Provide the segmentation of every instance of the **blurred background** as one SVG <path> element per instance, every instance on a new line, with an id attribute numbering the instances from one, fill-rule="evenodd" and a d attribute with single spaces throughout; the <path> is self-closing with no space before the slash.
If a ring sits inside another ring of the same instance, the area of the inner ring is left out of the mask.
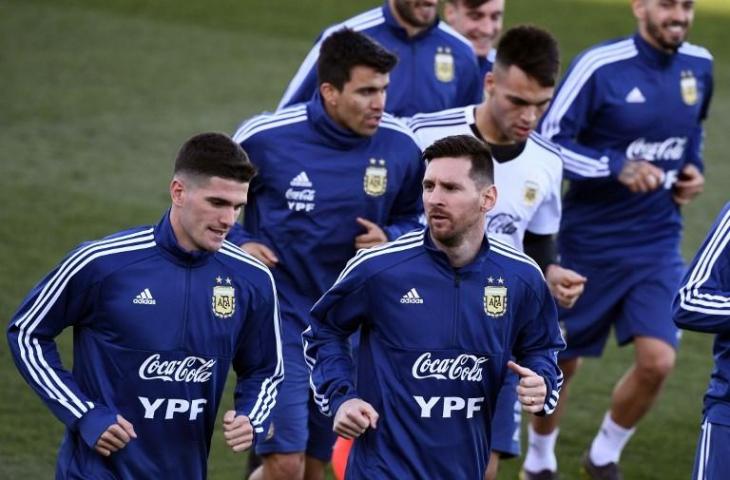
<path id="1" fill-rule="evenodd" d="M 177 147 L 194 133 L 213 130 L 231 134 L 243 120 L 262 111 L 273 110 L 291 77 L 322 28 L 378 5 L 378 1 L 348 0 L 147 0 L 0 0 L 0 317 L 6 323 L 28 290 L 76 244 L 136 225 L 155 223 L 169 203 L 168 184 Z M 675 370 L 657 407 L 647 416 L 621 457 L 626 479 L 680 479 L 689 477 L 701 418 L 702 399 L 712 363 L 711 336 L 686 333 Z M 730 3 L 726 0 L 698 0 L 690 41 L 709 48 L 715 57 L 715 93 L 706 127 L 706 192 L 685 210 L 684 258 L 690 259 L 722 205 L 729 200 L 730 161 L 724 158 L 730 147 L 730 29 Z M 16 372 L 5 340 L 0 343 L 0 478 L 52 478 L 63 429 Z M 576 53 L 601 40 L 632 34 L 635 27 L 628 0 L 507 0 L 505 28 L 520 23 L 532 23 L 549 29 L 560 41 L 564 70 Z M 620 350 L 611 344 L 603 361 L 587 361 L 574 384 L 574 400 L 562 427 L 557 450 L 563 479 L 578 478 L 579 459 L 600 424 L 613 384 L 629 364 L 631 348 Z M 242 479 L 245 456 L 230 453 L 217 429 L 210 458 L 210 479 Z M 522 460 L 503 461 L 500 478 L 515 479 Z M 60 336 L 59 345 L 70 368 L 70 331 Z M 231 407 L 230 380 L 221 411 Z"/>

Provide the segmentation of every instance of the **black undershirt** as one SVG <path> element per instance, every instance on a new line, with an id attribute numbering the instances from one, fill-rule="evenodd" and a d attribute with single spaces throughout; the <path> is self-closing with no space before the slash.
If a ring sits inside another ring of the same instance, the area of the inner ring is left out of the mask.
<path id="1" fill-rule="evenodd" d="M 532 258 L 539 265 L 544 273 L 549 265 L 558 263 L 555 236 L 550 234 L 536 234 L 526 230 L 523 242 L 523 248 L 526 254 Z M 493 144 L 484 139 L 475 124 L 471 124 L 470 128 L 475 136 L 484 142 L 488 146 L 495 161 L 502 164 L 515 159 L 523 152 L 526 146 L 526 141 L 510 144 L 498 145 L 500 144 Z"/>

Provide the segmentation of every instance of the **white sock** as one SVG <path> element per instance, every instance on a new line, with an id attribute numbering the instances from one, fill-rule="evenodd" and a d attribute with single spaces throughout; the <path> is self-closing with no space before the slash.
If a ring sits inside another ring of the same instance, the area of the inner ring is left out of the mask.
<path id="1" fill-rule="evenodd" d="M 610 412 L 606 412 L 600 429 L 592 443 L 590 451 L 590 458 L 592 463 L 597 466 L 602 466 L 612 462 L 618 464 L 622 450 L 635 431 L 635 428 L 627 429 L 617 424 L 611 419 Z"/>
<path id="2" fill-rule="evenodd" d="M 556 473 L 557 469 L 557 460 L 555 454 L 555 446 L 559 431 L 558 428 L 551 433 L 546 435 L 537 434 L 533 429 L 532 425 L 528 425 L 528 449 L 525 460 L 523 465 L 523 469 L 533 473 L 537 473 L 546 469 Z"/>

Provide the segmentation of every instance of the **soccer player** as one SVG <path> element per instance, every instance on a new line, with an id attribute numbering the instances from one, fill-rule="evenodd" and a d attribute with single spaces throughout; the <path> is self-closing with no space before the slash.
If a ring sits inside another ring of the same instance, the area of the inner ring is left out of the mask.
<path id="1" fill-rule="evenodd" d="M 601 356 L 611 325 L 615 326 L 618 345 L 634 344 L 634 363 L 614 388 L 610 407 L 582 463 L 590 478 L 620 478 L 619 459 L 636 426 L 655 401 L 674 364 L 679 333 L 671 320 L 671 302 L 684 270 L 680 254 L 681 221 L 680 208 L 701 191 L 704 183 L 702 155 L 703 121 L 706 116 L 712 91 L 712 57 L 706 49 L 685 42 L 694 14 L 693 0 L 632 0 L 633 12 L 638 22 L 638 32 L 631 37 L 607 42 L 583 52 L 572 64 L 540 126 L 540 133 L 561 145 L 569 187 L 565 196 L 559 243 L 563 265 L 589 277 L 586 290 L 573 309 L 559 312 L 566 331 L 567 348 L 559 358 L 568 383 L 583 356 Z M 527 456 L 524 465 L 525 477 L 555 478 L 557 466 L 554 450 L 560 413 L 548 419 L 533 419 Z"/>
<path id="2" fill-rule="evenodd" d="M 306 478 L 322 478 L 335 438 L 330 419 L 320 414 L 310 399 L 309 376 L 302 353 L 301 333 L 308 323 L 309 311 L 319 297 L 332 285 L 340 271 L 357 250 L 384 243 L 420 226 L 418 219 L 422 212 L 420 183 L 424 168 L 419 149 L 407 127 L 384 112 L 390 72 L 396 63 L 396 57 L 363 34 L 348 29 L 331 34 L 323 43 L 318 63 L 319 90 L 310 102 L 250 119 L 236 133 L 235 138 L 249 154 L 260 173 L 252 183 L 250 199 L 245 211 L 244 229 L 235 242 L 270 266 L 277 282 L 282 311 L 285 365 L 287 372 L 273 416 L 274 434 L 269 440 L 256 444 L 256 452 L 263 457 L 265 478 L 301 479 L 306 465 Z"/>
<path id="3" fill-rule="evenodd" d="M 697 448 L 692 479 L 719 480 L 726 478 L 730 467 L 728 440 L 730 433 L 730 396 L 726 387 L 730 379 L 730 344 L 728 334 L 730 330 L 730 271 L 728 267 L 730 260 L 730 249 L 727 242 L 730 237 L 730 202 L 724 206 L 694 258 L 673 303 L 674 321 L 679 328 L 708 333 L 716 334 L 713 351 L 715 360 L 715 365 L 704 401 L 704 418 Z"/>
<path id="4" fill-rule="evenodd" d="M 500 42 L 494 70 L 485 77 L 486 99 L 480 104 L 428 114 L 420 114 L 413 117 L 410 124 L 422 149 L 443 137 L 458 134 L 469 135 L 488 143 L 495 161 L 495 175 L 500 194 L 496 206 L 486 215 L 486 231 L 488 235 L 530 255 L 545 273 L 549 287 L 558 303 L 567 308 L 573 305 L 583 290 L 586 279 L 577 273 L 558 266 L 554 236 L 559 228 L 561 204 L 562 159 L 557 149 L 533 130 L 552 97 L 559 69 L 559 52 L 557 42 L 550 33 L 532 26 L 516 26 L 507 31 Z M 492 434 L 492 452 L 487 479 L 495 479 L 500 457 L 510 458 L 520 454 L 520 424 L 519 405 L 510 381 L 516 383 L 517 377 L 511 376 L 499 396 Z"/>
<path id="5" fill-rule="evenodd" d="M 399 62 L 391 73 L 391 82 L 385 110 L 398 117 L 407 117 L 419 112 L 428 112 L 475 103 L 482 99 L 481 80 L 474 52 L 468 41 L 437 17 L 437 0 L 386 0 L 383 6 L 371 10 L 328 28 L 322 33 L 293 78 L 279 104 L 279 108 L 310 100 L 317 89 L 316 65 L 322 43 L 329 35 L 345 27 L 368 35 L 398 56 Z"/>
<path id="6" fill-rule="evenodd" d="M 310 326 L 304 333 L 305 355 L 310 366 L 315 397 L 322 412 L 334 416 L 334 431 L 347 438 L 356 438 L 348 461 L 347 480 L 378 478 L 438 478 L 483 479 L 489 456 L 490 426 L 498 393 L 508 368 L 522 377 L 516 391 L 524 410 L 542 415 L 554 411 L 562 378 L 556 363 L 557 350 L 563 347 L 555 306 L 538 266 L 524 254 L 484 235 L 485 214 L 494 207 L 498 194 L 493 182 L 492 158 L 485 144 L 468 135 L 442 138 L 423 152 L 427 165 L 423 183 L 423 198 L 428 227 L 405 235 L 391 243 L 359 252 L 347 265 L 332 288 L 313 307 Z M 350 354 L 347 337 L 360 328 L 361 340 L 356 369 Z M 519 363 L 508 361 L 513 354 Z"/>
<path id="7" fill-rule="evenodd" d="M 469 39 L 476 53 L 480 71 L 480 78 L 484 78 L 487 73 L 491 71 L 495 60 L 496 52 L 495 46 L 502 30 L 504 14 L 505 0 L 446 0 L 444 7 L 444 18 L 449 25 L 462 35 Z"/>
<path id="8" fill-rule="evenodd" d="M 274 404 L 283 372 L 275 286 L 271 274 L 263 264 L 224 239 L 245 204 L 249 183 L 255 172 L 244 151 L 226 135 L 211 133 L 196 135 L 181 146 L 170 187 L 172 205 L 157 225 L 132 229 L 78 246 L 32 290 L 10 322 L 8 336 L 11 352 L 21 374 L 67 429 L 58 457 L 56 478 L 117 478 L 121 479 L 164 478 L 206 479 L 207 459 L 216 415 L 230 363 L 238 375 L 235 391 L 235 409 L 224 414 L 223 433 L 230 448 L 240 453 L 267 435 L 269 413 Z M 53 339 L 68 326 L 74 327 L 74 371 L 64 369 Z"/>

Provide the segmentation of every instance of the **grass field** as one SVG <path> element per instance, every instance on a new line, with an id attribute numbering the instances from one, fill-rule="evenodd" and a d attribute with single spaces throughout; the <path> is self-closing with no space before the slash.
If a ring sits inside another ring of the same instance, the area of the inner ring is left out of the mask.
<path id="1" fill-rule="evenodd" d="M 373 6 L 376 1 L 298 0 L 222 0 L 207 2 L 177 0 L 0 0 L 0 249 L 0 318 L 8 319 L 30 287 L 76 243 L 134 225 L 155 222 L 168 203 L 167 184 L 178 144 L 195 132 L 210 130 L 232 132 L 241 120 L 274 106 L 320 28 Z M 701 401 L 711 364 L 711 337 L 686 334 L 676 370 L 658 407 L 646 418 L 621 459 L 628 479 L 680 479 L 689 477 L 701 412 Z M 724 87 L 730 83 L 730 8 L 726 0 L 700 0 L 692 41 L 709 47 L 715 56 L 716 90 L 707 131 L 707 192 L 686 210 L 685 255 L 694 252 L 715 214 L 726 200 L 730 166 L 723 156 L 730 148 L 730 96 Z M 51 478 L 62 428 L 17 374 L 3 340 L 0 353 L 0 478 Z M 549 28 L 559 39 L 566 64 L 578 51 L 599 40 L 631 33 L 634 27 L 627 0 L 508 0 L 507 24 L 530 22 Z M 610 347 L 604 360 L 587 362 L 576 381 L 571 409 L 563 426 L 558 449 L 563 479 L 577 478 L 578 459 L 597 429 L 613 384 L 627 366 L 631 352 Z M 228 452 L 216 431 L 209 470 L 213 479 L 240 479 L 243 457 Z M 504 462 L 501 478 L 516 478 L 519 461 Z M 71 336 L 65 333 L 58 342 L 68 359 Z M 222 410 L 233 403 L 228 394 Z"/>

